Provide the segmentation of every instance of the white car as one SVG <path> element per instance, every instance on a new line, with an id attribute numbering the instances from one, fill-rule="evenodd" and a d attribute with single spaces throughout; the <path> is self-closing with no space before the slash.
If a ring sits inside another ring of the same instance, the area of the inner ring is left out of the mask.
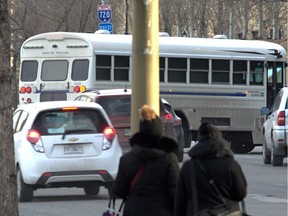
<path id="1" fill-rule="evenodd" d="M 104 186 L 109 190 L 117 174 L 119 160 L 122 155 L 122 151 L 119 144 L 117 135 L 105 111 L 99 104 L 93 103 L 85 103 L 74 101 L 54 101 L 52 102 L 45 102 L 23 105 L 17 108 L 13 115 L 13 123 L 15 155 L 15 161 L 17 173 L 17 184 L 18 198 L 20 202 L 30 202 L 33 198 L 33 191 L 38 188 L 75 187 L 84 188 L 85 195 L 97 195 L 99 192 L 99 187 Z"/>
<path id="2" fill-rule="evenodd" d="M 278 93 L 273 103 L 271 110 L 265 107 L 261 109 L 261 114 L 267 115 L 267 119 L 264 124 L 263 129 L 264 142 L 263 145 L 263 158 L 264 164 L 271 164 L 271 162 L 273 166 L 283 166 L 283 157 L 287 157 L 288 135 L 288 87 L 283 87 Z"/>

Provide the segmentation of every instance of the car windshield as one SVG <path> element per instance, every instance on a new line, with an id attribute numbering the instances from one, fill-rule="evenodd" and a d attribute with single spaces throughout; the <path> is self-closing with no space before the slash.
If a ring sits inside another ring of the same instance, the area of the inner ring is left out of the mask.
<path id="1" fill-rule="evenodd" d="M 53 110 L 42 112 L 38 115 L 32 127 L 32 129 L 39 131 L 41 135 L 47 135 L 62 134 L 66 131 L 76 130 L 80 130 L 95 131 L 95 133 L 102 133 L 104 129 L 108 125 L 106 121 L 100 112 L 96 110 L 83 109 L 71 110 L 63 111 L 62 109 Z"/>

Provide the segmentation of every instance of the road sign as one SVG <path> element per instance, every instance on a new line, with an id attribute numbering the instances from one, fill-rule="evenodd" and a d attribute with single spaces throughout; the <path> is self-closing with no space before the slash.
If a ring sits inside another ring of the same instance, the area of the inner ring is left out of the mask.
<path id="1" fill-rule="evenodd" d="M 102 30 L 108 30 L 111 34 L 113 30 L 113 26 L 112 23 L 99 23 L 99 28 L 97 29 Z"/>
<path id="2" fill-rule="evenodd" d="M 109 22 L 110 18 L 111 20 L 112 14 L 111 5 L 110 4 L 108 5 L 98 5 L 98 10 L 97 8 L 98 14 L 98 16 L 99 20 L 106 23 L 107 22 Z"/>

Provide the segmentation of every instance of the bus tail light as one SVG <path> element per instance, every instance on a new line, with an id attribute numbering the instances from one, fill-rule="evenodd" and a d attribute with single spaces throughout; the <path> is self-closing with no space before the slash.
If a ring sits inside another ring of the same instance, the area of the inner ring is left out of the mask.
<path id="1" fill-rule="evenodd" d="M 79 86 L 75 86 L 74 88 L 74 92 L 79 93 L 80 91 L 80 87 Z"/>
<path id="2" fill-rule="evenodd" d="M 277 122 L 278 126 L 285 126 L 285 111 L 280 111 L 277 116 Z"/>
<path id="3" fill-rule="evenodd" d="M 71 93 L 75 93 L 73 92 L 77 93 L 81 92 L 82 93 L 86 91 L 86 86 L 82 85 L 80 86 L 72 86 L 69 88 L 69 92 Z"/>
<path id="4" fill-rule="evenodd" d="M 86 91 L 86 86 L 82 85 L 81 87 L 80 85 L 80 92 L 82 93 Z"/>
<path id="5" fill-rule="evenodd" d="M 24 94 L 26 92 L 26 88 L 23 86 L 21 86 L 19 90 L 19 94 L 20 93 Z"/>
<path id="6" fill-rule="evenodd" d="M 31 87 L 29 86 L 27 87 L 26 88 L 26 93 L 31 93 L 32 91 Z"/>
<path id="7" fill-rule="evenodd" d="M 27 94 L 32 93 L 36 93 L 37 89 L 35 86 L 21 86 L 19 90 L 19 93 L 24 94 L 25 93 L 29 93 Z"/>
<path id="8" fill-rule="evenodd" d="M 26 100 L 28 104 L 32 103 L 32 99 L 31 98 L 27 98 L 27 100 Z"/>
<path id="9" fill-rule="evenodd" d="M 102 149 L 105 150 L 109 149 L 110 147 L 111 149 L 113 139 L 115 138 L 116 134 L 116 132 L 114 128 L 110 127 L 106 127 L 103 132 L 104 136 L 103 141 L 103 145 Z"/>

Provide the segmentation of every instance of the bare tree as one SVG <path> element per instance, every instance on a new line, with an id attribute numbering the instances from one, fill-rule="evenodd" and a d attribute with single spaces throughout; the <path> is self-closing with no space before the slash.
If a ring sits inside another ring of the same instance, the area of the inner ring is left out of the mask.
<path id="1" fill-rule="evenodd" d="M 10 28 L 8 16 L 8 4 L 7 0 L 0 0 L 0 102 L 1 100 L 0 109 L 0 135 L 1 139 L 0 146 L 0 216 L 19 216 L 18 207 L 17 197 L 16 190 L 16 181 L 14 155 L 14 151 L 12 133 L 12 86 L 10 64 Z"/>

